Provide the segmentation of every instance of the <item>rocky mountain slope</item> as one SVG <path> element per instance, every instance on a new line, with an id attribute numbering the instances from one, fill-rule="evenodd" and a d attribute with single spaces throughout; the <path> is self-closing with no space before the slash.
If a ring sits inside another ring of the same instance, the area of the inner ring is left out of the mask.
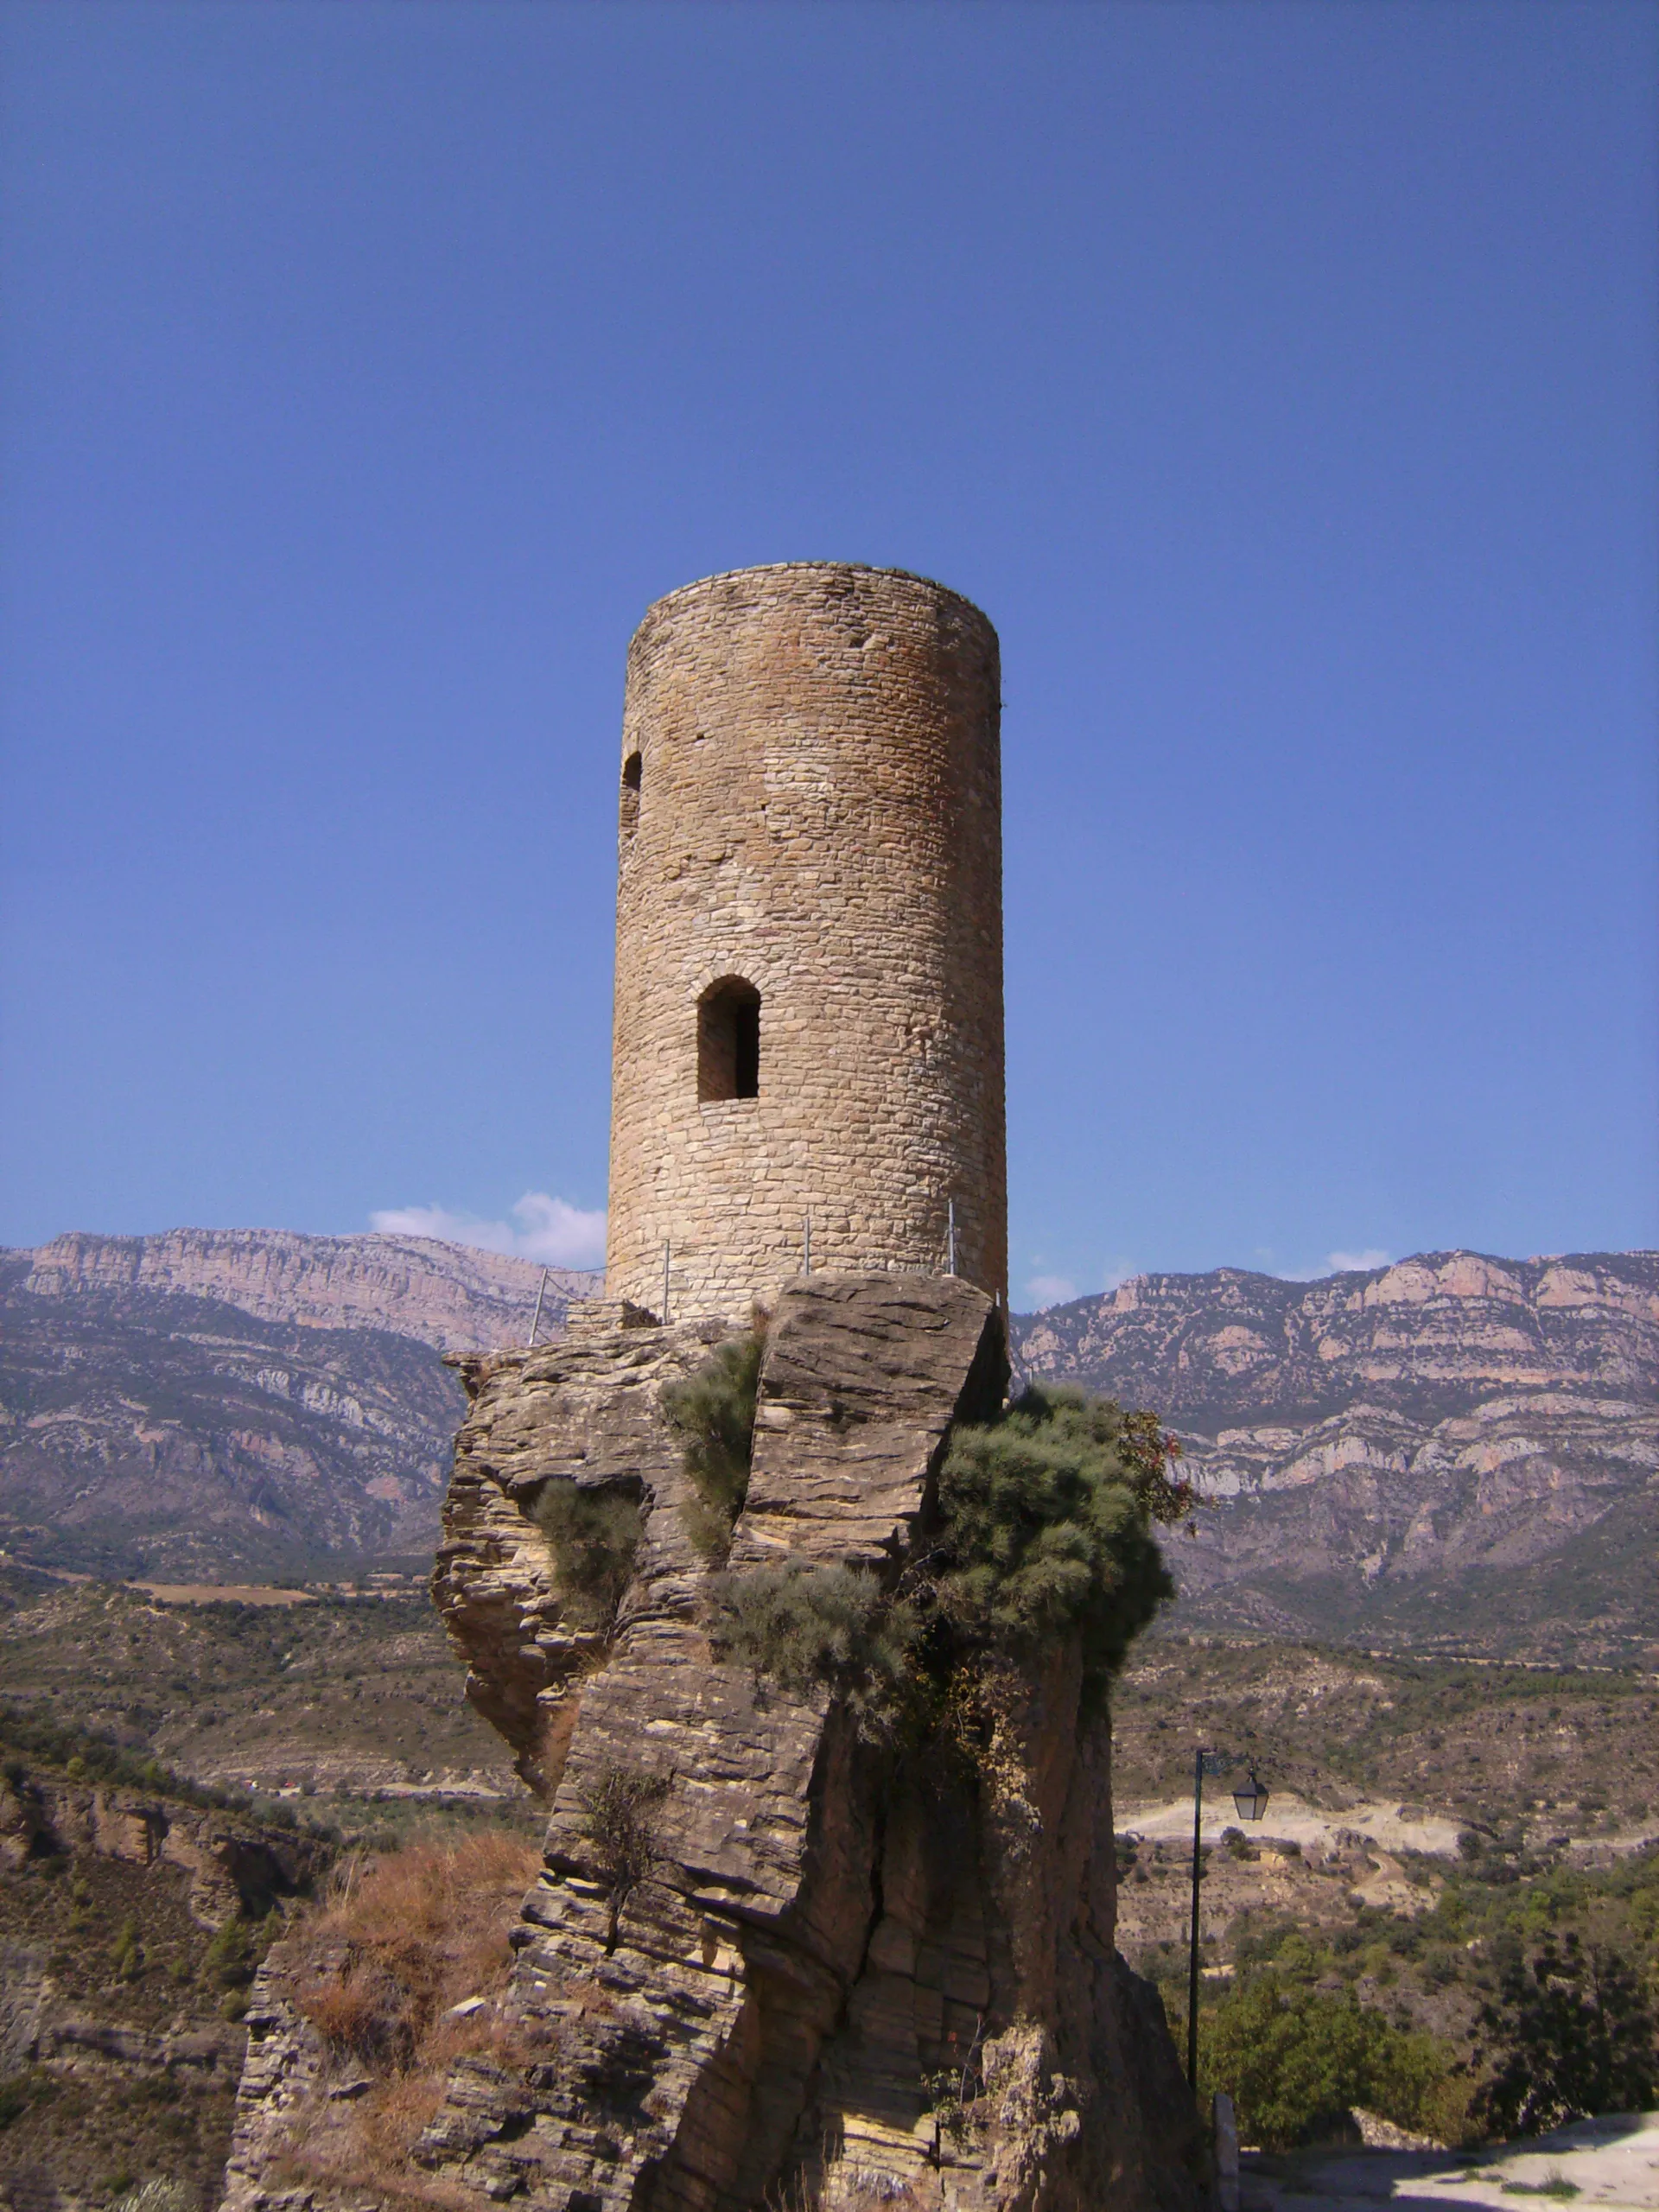
<path id="1" fill-rule="evenodd" d="M 1460 1251 L 1302 1284 L 1229 1268 L 1198 1276 L 1152 1275 L 1015 1324 L 1018 1356 L 1031 1376 L 1077 1381 L 1160 1413 L 1185 1440 L 1188 1466 L 1209 1503 L 1192 1541 L 1170 1547 L 1183 1588 L 1182 1624 L 1242 1627 L 1525 1656 L 1613 1661 L 1640 1656 L 1659 1640 L 1659 1602 L 1651 1567 L 1659 1516 L 1659 1253 L 1596 1254 L 1515 1262 Z"/>
<path id="2" fill-rule="evenodd" d="M 1158 2000 L 1116 1955 L 1109 1720 L 1086 1700 L 1080 1634 L 1058 1626 L 1036 1652 L 962 1647 L 944 1694 L 892 1734 L 860 1719 L 857 1662 L 807 1681 L 750 1664 L 710 1637 L 717 1604 L 772 1604 L 780 1567 L 797 1608 L 871 1602 L 925 1570 L 941 1540 L 930 1479 L 950 1427 L 997 1407 L 1006 1371 L 1002 1316 L 982 1294 L 951 1277 L 817 1275 L 781 1292 L 760 1359 L 748 1484 L 715 1556 L 696 1459 L 663 1392 L 695 1377 L 713 1389 L 718 1322 L 630 1328 L 592 1312 L 556 1347 L 467 1362 L 470 1414 L 459 1440 L 435 1594 L 468 1673 L 468 1693 L 552 1799 L 539 1878 L 501 1929 L 513 1961 L 503 1981 L 466 1999 L 474 2045 L 436 2052 L 417 2126 L 372 2174 L 376 2201 L 516 2202 L 533 2212 L 704 2212 L 714 2205 L 937 2203 L 943 2212 L 1069 2212 L 1108 2201 L 1127 2212 L 1198 2212 L 1204 2158 Z M 406 2088 L 365 2059 L 378 1994 L 362 1947 L 299 1942 L 273 1950 L 249 2012 L 252 2040 L 227 2174 L 227 2212 L 266 2212 L 280 2190 L 328 2212 L 363 2203 L 359 2122 L 410 2108 Z"/>
<path id="3" fill-rule="evenodd" d="M 96 1293 L 142 1293 L 206 1300 L 231 1306 L 255 1318 L 300 1327 L 388 1331 L 448 1352 L 474 1352 L 524 1340 L 543 1271 L 537 1263 L 432 1239 L 376 1234 L 321 1237 L 276 1230 L 201 1230 L 186 1229 L 137 1238 L 68 1233 L 25 1255 L 31 1262 L 22 1287 L 34 1297 L 66 1299 Z M 550 1273 L 543 1323 L 556 1326 L 569 1301 L 592 1294 L 599 1278 L 583 1271 L 554 1268 Z"/>
<path id="4" fill-rule="evenodd" d="M 246 2038 L 241 2022 L 257 1960 L 329 1855 L 321 1838 L 269 1825 L 211 1801 L 157 1765 L 122 1758 L 105 1744 L 0 1708 L 0 2202 L 19 2212 L 65 2212 L 118 2199 L 139 2182 L 164 2177 L 183 2203 L 215 2202 Z"/>
<path id="5" fill-rule="evenodd" d="M 1173 1545 L 1187 1625 L 1540 1659 L 1626 1662 L 1659 1642 L 1659 1599 L 1650 1567 L 1659 1514 L 1659 1254 L 1594 1254 L 1520 1262 L 1452 1252 L 1304 1284 L 1227 1268 L 1200 1276 L 1154 1275 L 1013 1324 L 1018 1358 L 1033 1376 L 1075 1380 L 1160 1413 L 1179 1433 L 1209 1504 L 1194 1540 Z M 534 1264 L 418 1238 L 180 1230 L 147 1239 L 66 1236 L 35 1251 L 0 1255 L 0 1547 L 35 1563 L 173 1580 L 329 1576 L 429 1560 L 461 1395 L 440 1357 L 523 1342 L 542 1274 Z M 541 1326 L 550 1336 L 598 1278 L 555 1271 Z"/>
<path id="6" fill-rule="evenodd" d="M 61 1237 L 35 1251 L 0 1255 L 0 1547 L 27 1560 L 111 1574 L 211 1580 L 334 1575 L 429 1559 L 461 1396 L 441 1356 L 526 1339 L 543 1271 L 531 1263 L 415 1237 L 307 1237 L 284 1232 L 181 1230 L 149 1238 Z M 556 1270 L 548 1284 L 541 1327 L 550 1333 L 595 1278 Z"/>

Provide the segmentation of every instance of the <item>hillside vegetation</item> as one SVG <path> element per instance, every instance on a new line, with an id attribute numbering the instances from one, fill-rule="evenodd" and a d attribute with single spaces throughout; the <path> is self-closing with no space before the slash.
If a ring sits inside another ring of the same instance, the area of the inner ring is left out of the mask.
<path id="1" fill-rule="evenodd" d="M 1514 1989 L 1552 1942 L 1618 1954 L 1649 1994 L 1659 1974 L 1659 1874 L 1652 1848 L 1632 1847 L 1659 1811 L 1659 1686 L 1640 1675 L 1449 1664 L 1272 1641 L 1242 1643 L 1156 1628 L 1136 1645 L 1113 1686 L 1122 1946 L 1183 2024 L 1190 1853 L 1181 1821 L 1160 1838 L 1137 1833 L 1149 1809 L 1185 1799 L 1195 1741 L 1253 1760 L 1274 1794 L 1263 1833 L 1205 1849 L 1205 2063 L 1212 2082 L 1273 2027 L 1278 2005 L 1330 2032 L 1295 2079 L 1342 2087 L 1449 2139 L 1473 2139 L 1495 2123 L 1482 2099 L 1516 2044 Z M 334 1597 L 289 1609 L 160 1604 L 130 1589 L 57 1583 L 15 1571 L 0 1576 L 0 1657 L 16 1716 L 0 1752 L 61 1784 L 209 1805 L 213 1792 L 325 1850 L 385 1853 L 414 1834 L 423 1853 L 361 1891 L 353 1928 L 367 1930 L 363 2012 L 316 2022 L 342 2049 L 360 2045 L 373 2090 L 338 2112 L 293 2173 L 296 2184 L 328 2174 L 365 2189 L 430 2114 L 441 2067 L 466 2040 L 444 2007 L 496 1986 L 464 1899 L 434 1942 L 435 1967 L 373 1946 L 403 1937 L 382 1906 L 401 1883 L 427 1897 L 433 1867 L 466 1838 L 417 1835 L 463 1777 L 490 1789 L 500 1842 L 476 1861 L 479 1881 L 511 1890 L 534 1866 L 542 1816 L 460 1696 L 461 1674 L 423 1592 L 386 1599 Z M 0 2171 L 47 2170 L 101 2207 L 148 2172 L 181 2173 L 205 2207 L 227 2134 L 238 2004 L 256 1958 L 290 1923 L 283 1898 L 220 1937 L 194 1921 L 178 1868 L 52 1852 L 0 1876 L 0 1941 L 52 1961 L 72 2014 L 153 2039 L 198 2028 L 219 2056 L 194 2063 L 94 2056 L 14 2067 L 0 2095 Z M 1433 1859 L 1384 1846 L 1363 1832 L 1372 1803 L 1440 1816 L 1458 1841 Z M 1274 1843 L 1275 1818 L 1293 1798 L 1327 1817 L 1322 1848 Z M 1300 2105 L 1252 2111 L 1256 2133 L 1279 2140 L 1317 2126 Z M 467 2031 L 483 2052 L 495 2028 L 481 2012 Z M 404 2037 L 407 2063 L 385 2057 Z"/>
<path id="2" fill-rule="evenodd" d="M 263 1822 L 226 1794 L 209 1791 L 107 1741 L 32 1713 L 0 1706 L 0 2199 L 107 2204 L 143 2181 L 165 2177 L 189 2206 L 205 2208 L 216 2199 L 243 2057 L 242 2016 L 257 1965 L 332 1853 L 320 1824 Z"/>
<path id="3" fill-rule="evenodd" d="M 1234 2093 L 1250 2139 L 1277 2148 L 1348 2130 L 1351 2105 L 1455 2145 L 1641 2101 L 1659 2081 L 1659 1683 L 1648 1675 L 1478 1666 L 1154 1631 L 1137 1649 L 1114 1694 L 1120 1947 L 1161 1988 L 1173 2022 L 1185 2032 L 1192 1864 L 1189 1818 L 1194 1745 L 1211 1745 L 1256 1770 L 1273 1793 L 1260 1830 L 1236 1824 L 1225 1783 L 1210 1786 L 1224 1840 L 1205 1845 L 1202 1895 L 1203 2080 Z M 1399 1839 L 1433 1831 L 1445 1840 L 1432 1854 Z M 1544 2082 L 1529 2103 L 1515 2083 Z M 1598 2005 L 1618 2020 L 1602 2036 Z"/>
<path id="4" fill-rule="evenodd" d="M 1362 1656 L 1332 1646 L 1185 1635 L 1157 1628 L 1137 1648 L 1114 1694 L 1115 1792 L 1122 1825 L 1129 1808 L 1191 1790 L 1193 1744 L 1214 1744 L 1256 1765 L 1273 1787 L 1338 1811 L 1358 1796 L 1417 1802 L 1487 1834 L 1508 1834 L 1517 1825 L 1533 1842 L 1562 1835 L 1589 1840 L 1659 1826 L 1659 1681 L 1648 1674 L 1477 1665 L 1427 1658 Z"/>
<path id="5" fill-rule="evenodd" d="M 0 1573 L 0 1675 L 13 1701 L 104 1732 L 137 1753 L 156 1756 L 196 1778 L 260 1794 L 301 1790 L 350 1809 L 378 1796 L 385 1818 L 422 1796 L 475 1796 L 491 1803 L 526 1802 L 499 1740 L 473 1713 L 462 1696 L 463 1671 L 451 1654 L 424 1588 L 390 1597 L 328 1596 L 284 1609 L 240 1604 L 162 1604 L 129 1587 L 59 1582 L 15 1569 Z"/>

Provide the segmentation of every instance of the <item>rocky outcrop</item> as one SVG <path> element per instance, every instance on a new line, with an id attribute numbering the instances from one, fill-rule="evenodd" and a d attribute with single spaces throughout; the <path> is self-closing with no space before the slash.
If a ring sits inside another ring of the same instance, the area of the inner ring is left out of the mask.
<path id="1" fill-rule="evenodd" d="M 330 1237 L 278 1230 L 181 1229 L 145 1236 L 119 1237 L 76 1232 L 62 1236 L 31 1252 L 25 1288 L 35 1297 L 68 1298 L 91 1292 L 130 1291 L 208 1300 L 264 1319 L 308 1328 L 385 1330 L 448 1352 L 476 1351 L 526 1338 L 543 1271 L 537 1263 L 429 1238 L 378 1234 Z M 561 1324 L 569 1302 L 592 1295 L 600 1278 L 580 1269 L 552 1268 L 543 1307 L 543 1328 L 550 1332 Z"/>
<path id="2" fill-rule="evenodd" d="M 551 1554 L 530 1511 L 548 1481 L 568 1479 L 591 1489 L 619 1483 L 653 1503 L 639 1590 L 651 1589 L 659 1606 L 677 1599 L 682 1611 L 691 1604 L 697 1562 L 675 1510 L 683 1497 L 681 1444 L 662 1415 L 662 1389 L 692 1374 L 726 1330 L 717 1322 L 670 1328 L 580 1329 L 546 1350 L 503 1352 L 458 1363 L 471 1403 L 459 1435 L 433 1581 L 435 1600 L 459 1655 L 467 1662 L 467 1697 L 512 1747 L 520 1772 L 543 1789 L 554 1787 L 582 1681 L 604 1657 L 606 1640 L 567 1622 L 554 1586 Z"/>
<path id="3" fill-rule="evenodd" d="M 468 1363 L 472 1409 L 461 1435 L 435 1591 L 479 1704 L 554 1792 L 542 1876 L 523 1904 L 508 2010 L 524 2063 L 479 2055 L 461 2061 L 405 2177 L 556 2212 L 738 2212 L 766 2201 L 858 2202 L 897 2196 L 1001 2212 L 1099 2203 L 1197 2212 L 1200 2154 L 1192 2110 L 1154 1997 L 1116 1956 L 1109 1726 L 1079 1712 L 1080 1655 L 1064 1641 L 1025 1670 L 1007 1665 L 978 1681 L 974 1754 L 959 1731 L 893 1745 L 868 1739 L 840 1703 L 787 1696 L 710 1648 L 705 1576 L 683 1516 L 690 1484 L 661 1390 L 705 1359 L 714 1330 L 613 1327 L 577 1333 L 548 1351 Z M 779 1297 L 760 1374 L 749 1497 L 732 1536 L 731 1566 L 859 1564 L 893 1585 L 925 1545 L 933 1481 L 950 1426 L 1000 1403 L 1006 1374 L 1001 1313 L 955 1278 L 804 1278 Z M 611 1636 L 570 1629 L 532 1510 L 546 1484 L 632 1491 L 645 1509 L 645 1536 Z M 272 1990 L 261 2060 L 271 2088 L 245 2094 L 229 2203 L 261 2212 L 329 2069 L 314 2034 Z M 651 1873 L 613 1917 L 599 1797 L 616 1775 L 656 1779 Z"/>
<path id="4" fill-rule="evenodd" d="M 1017 1357 L 1033 1377 L 1081 1381 L 1133 1405 L 1154 1407 L 1179 1432 L 1205 1504 L 1192 1542 L 1172 1547 L 1187 1623 L 1382 1638 L 1524 1657 L 1630 1658 L 1659 1633 L 1650 1575 L 1636 1570 L 1659 1520 L 1659 1254 L 1592 1255 L 1517 1262 L 1451 1252 L 1304 1285 L 1227 1268 L 1203 1276 L 1147 1276 L 1016 1325 Z"/>
<path id="5" fill-rule="evenodd" d="M 278 1944 L 263 1962 L 254 1980 L 243 2022 L 248 2040 L 237 2094 L 235 2122 L 224 2177 L 224 2206 L 276 2207 L 296 2212 L 315 2202 L 315 2192 L 291 2183 L 291 2164 L 296 2144 L 319 2105 L 328 2102 L 330 2089 L 351 2089 L 353 2069 L 330 2067 L 328 2052 L 320 2035 L 298 2009 L 295 1972 L 285 1945 Z"/>
<path id="6" fill-rule="evenodd" d="M 78 1785 L 19 1768 L 0 1781 L 0 1870 L 16 1872 L 34 1859 L 84 1853 L 140 1866 L 167 1865 L 182 1868 L 189 1878 L 188 1910 L 200 1926 L 215 1929 L 239 1914 L 260 1916 L 280 1897 L 294 1895 L 308 1884 L 319 1859 L 316 1844 L 296 1834 L 289 1839 L 216 1808 L 199 1808 L 124 1788 Z"/>

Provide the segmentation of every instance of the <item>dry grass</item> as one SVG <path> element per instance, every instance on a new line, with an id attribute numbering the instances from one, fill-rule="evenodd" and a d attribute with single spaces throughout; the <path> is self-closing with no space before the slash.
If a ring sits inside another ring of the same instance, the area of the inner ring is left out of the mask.
<path id="1" fill-rule="evenodd" d="M 380 2077 L 365 2094 L 345 2105 L 321 2101 L 307 2108 L 280 2178 L 286 2183 L 322 2188 L 346 2195 L 372 2192 L 385 2205 L 476 2211 L 477 2193 L 416 2164 L 412 2156 L 419 2138 L 438 2112 L 452 2069 L 461 2057 L 480 2057 L 512 2070 L 547 2056 L 545 2046 L 532 2047 L 513 2024 L 480 2015 L 465 2023 L 442 2022 L 407 2069 Z"/>
<path id="2" fill-rule="evenodd" d="M 334 1878 L 317 1927 L 319 1935 L 367 1942 L 394 1939 L 412 1932 L 433 1941 L 448 1936 L 461 1920 L 476 1916 L 473 1908 L 481 1900 L 491 1913 L 504 1896 L 520 1894 L 535 1877 L 541 1862 L 539 1848 L 519 1834 L 506 1829 L 485 1829 L 454 1842 L 418 1841 L 392 1855 L 347 1862 Z"/>
<path id="3" fill-rule="evenodd" d="M 486 1831 L 456 1844 L 417 1843 L 393 1856 L 349 1862 L 336 1878 L 322 1911 L 311 1924 L 312 1947 L 321 1970 L 308 1980 L 302 1969 L 297 2002 L 334 2052 L 378 2069 L 397 2072 L 410 2066 L 448 2008 L 472 1996 L 487 1996 L 505 1985 L 512 1955 L 506 1939 L 516 1904 L 537 1872 L 541 1855 L 535 1846 L 511 1832 Z"/>
<path id="4" fill-rule="evenodd" d="M 486 1831 L 454 1844 L 423 1841 L 394 1855 L 351 1863 L 338 1872 L 328 1897 L 301 1939 L 307 1951 L 294 1970 L 296 2005 L 321 2036 L 338 2072 L 367 2075 L 371 2086 L 349 2102 L 320 2098 L 299 2114 L 285 2171 L 291 2182 L 340 2191 L 372 2190 L 388 2205 L 451 2208 L 474 2203 L 473 2195 L 412 2164 L 413 2147 L 437 2111 L 454 2066 L 470 2056 L 515 2069 L 546 2055 L 500 2007 L 513 1955 L 506 1941 L 520 1899 L 540 1868 L 540 1851 L 518 1834 Z M 473 1997 L 487 2000 L 476 2012 L 457 2019 L 451 2008 Z"/>

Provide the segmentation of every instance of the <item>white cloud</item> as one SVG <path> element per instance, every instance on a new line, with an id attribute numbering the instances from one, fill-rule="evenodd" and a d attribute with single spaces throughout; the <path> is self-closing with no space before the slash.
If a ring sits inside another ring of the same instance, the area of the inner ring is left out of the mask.
<path id="1" fill-rule="evenodd" d="M 1332 1251 L 1326 1255 L 1326 1270 L 1332 1274 L 1369 1271 L 1388 1265 L 1392 1256 L 1386 1251 L 1379 1249 L 1368 1249 L 1358 1252 Z"/>
<path id="2" fill-rule="evenodd" d="M 1368 1272 L 1390 1264 L 1391 1255 L 1381 1249 L 1369 1249 L 1357 1252 L 1338 1250 L 1327 1253 L 1322 1265 L 1301 1269 L 1280 1268 L 1274 1271 L 1280 1279 L 1293 1281 L 1313 1281 L 1337 1274 L 1351 1272 Z"/>
<path id="3" fill-rule="evenodd" d="M 371 1227 L 376 1233 L 418 1236 L 462 1243 L 493 1251 L 510 1253 L 514 1249 L 514 1234 L 508 1223 L 488 1223 L 436 1205 L 377 1210 L 370 1214 Z"/>
<path id="4" fill-rule="evenodd" d="M 1108 1262 L 1105 1270 L 1103 1288 L 1109 1295 L 1141 1271 L 1133 1261 L 1123 1257 Z"/>
<path id="5" fill-rule="evenodd" d="M 1034 1310 L 1042 1311 L 1051 1306 L 1070 1301 L 1077 1295 L 1076 1284 L 1065 1277 L 1043 1274 L 1030 1278 L 1025 1285 L 1026 1294 Z"/>
<path id="6" fill-rule="evenodd" d="M 524 1255 L 547 1264 L 578 1268 L 598 1268 L 604 1263 L 607 1217 L 604 1211 L 582 1211 L 559 1198 L 543 1192 L 526 1192 L 511 1210 L 520 1228 L 517 1249 Z"/>
<path id="7" fill-rule="evenodd" d="M 378 1210 L 371 1215 L 371 1226 L 378 1233 L 430 1237 L 563 1268 L 591 1269 L 603 1265 L 606 1220 L 604 1211 L 584 1211 L 546 1192 L 529 1192 L 511 1207 L 511 1220 L 491 1221 L 435 1205 Z"/>

